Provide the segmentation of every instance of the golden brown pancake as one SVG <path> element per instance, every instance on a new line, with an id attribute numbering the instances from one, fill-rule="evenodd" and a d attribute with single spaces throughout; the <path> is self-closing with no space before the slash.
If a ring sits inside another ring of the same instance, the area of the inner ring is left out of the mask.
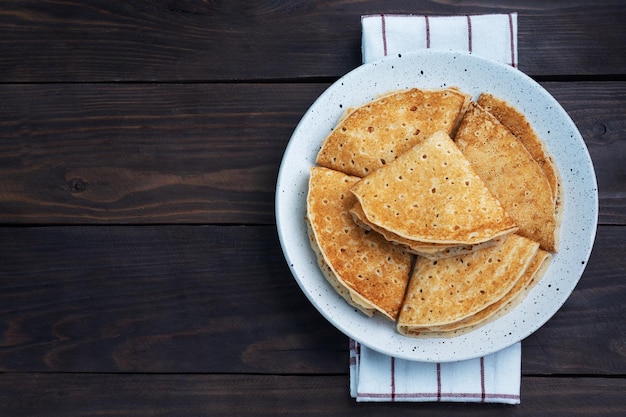
<path id="1" fill-rule="evenodd" d="M 310 172 L 309 191 L 307 197 L 307 220 L 310 226 L 310 239 L 324 274 L 334 288 L 353 305 L 357 305 L 369 315 L 375 309 L 391 320 L 396 320 L 407 284 L 413 256 L 400 247 L 387 241 L 377 233 L 364 230 L 355 224 L 349 212 L 356 199 L 349 189 L 360 179 L 336 171 L 321 167 L 313 167 Z"/>
<path id="2" fill-rule="evenodd" d="M 414 337 L 451 337 L 468 332 L 506 314 L 523 300 L 548 267 L 551 251 L 557 250 L 561 192 L 558 171 L 553 160 L 523 114 L 504 101 L 484 93 L 477 100 L 489 109 L 470 101 L 470 96 L 454 89 L 432 91 L 413 89 L 389 94 L 359 108 L 348 110 L 324 142 L 317 158 L 318 167 L 312 168 L 307 199 L 307 224 L 310 241 L 323 274 L 337 292 L 350 304 L 370 316 L 377 312 L 395 322 L 398 333 Z M 417 262 L 409 279 L 413 258 Z"/>
<path id="3" fill-rule="evenodd" d="M 559 205 L 559 194 L 561 190 L 559 173 L 553 159 L 549 154 L 545 146 L 532 127 L 525 115 L 505 101 L 487 93 L 482 93 L 479 97 L 477 102 L 487 111 L 496 117 L 504 126 L 508 128 L 525 147 L 541 168 L 545 174 L 551 187 L 553 199 Z"/>
<path id="4" fill-rule="evenodd" d="M 389 94 L 358 108 L 349 111 L 325 140 L 317 157 L 317 164 L 355 176 L 363 177 L 392 161 L 397 157 L 438 130 L 443 130 L 450 134 L 456 125 L 464 109 L 469 102 L 470 97 L 456 89 L 428 90 L 412 89 Z"/>
<path id="5" fill-rule="evenodd" d="M 326 279 L 332 287 L 347 303 L 371 318 L 376 310 L 368 303 L 363 303 L 358 296 L 356 302 L 352 297 L 351 291 L 338 279 L 333 270 L 327 263 L 324 258 L 324 256 L 315 238 L 310 221 L 306 217 L 307 230 L 311 246 L 316 255 L 318 266 Z"/>
<path id="6" fill-rule="evenodd" d="M 520 278 L 506 295 L 488 307 L 465 319 L 435 328 L 430 329 L 437 332 L 444 332 L 457 331 L 465 328 L 472 329 L 489 321 L 493 318 L 499 317 L 509 311 L 516 303 L 522 293 L 526 293 L 542 275 L 543 267 L 548 265 L 552 253 L 539 249 Z"/>
<path id="7" fill-rule="evenodd" d="M 439 259 L 443 257 L 455 256 L 467 253 L 487 247 L 495 244 L 502 238 L 495 238 L 482 243 L 471 245 L 450 245 L 434 243 L 427 243 L 410 240 L 382 228 L 368 221 L 360 205 L 357 201 L 350 211 L 356 224 L 367 230 L 372 230 L 378 232 L 387 240 L 404 246 L 411 253 L 431 259 Z"/>
<path id="8" fill-rule="evenodd" d="M 538 250 L 538 243 L 512 233 L 500 244 L 465 255 L 432 261 L 424 258 L 417 259 L 409 284 L 404 302 L 398 319 L 397 330 L 404 335 L 419 335 L 420 332 L 436 330 L 442 326 L 457 322 L 472 316 L 503 298 L 516 284 L 529 266 Z"/>
<path id="9" fill-rule="evenodd" d="M 488 189 L 467 160 L 445 132 L 440 130 L 390 163 L 362 179 L 351 189 L 359 201 L 368 222 L 411 241 L 453 245 L 478 244 L 515 231 L 518 226 Z"/>
<path id="10" fill-rule="evenodd" d="M 553 252 L 557 251 L 558 235 L 558 228 L 555 203 L 552 197 L 552 191 L 547 178 L 542 169 L 529 152 L 513 134 L 493 116 L 476 103 L 471 103 L 461 122 L 455 137 L 455 142 L 463 154 L 470 162 L 480 177 L 506 210 L 519 226 L 518 234 L 540 243 L 542 249 Z"/>

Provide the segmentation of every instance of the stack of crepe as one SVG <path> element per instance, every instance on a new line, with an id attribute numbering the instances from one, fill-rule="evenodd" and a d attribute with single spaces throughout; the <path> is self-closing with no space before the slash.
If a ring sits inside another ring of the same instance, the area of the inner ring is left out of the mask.
<path id="1" fill-rule="evenodd" d="M 413 89 L 391 93 L 361 107 L 348 109 L 336 127 L 325 140 L 317 157 L 317 164 L 354 176 L 363 177 L 392 161 L 398 156 L 439 130 L 443 130 L 450 135 L 456 127 L 462 114 L 471 100 L 470 96 L 454 88 L 439 90 L 429 90 Z"/>
<path id="2" fill-rule="evenodd" d="M 458 89 L 432 91 L 413 89 L 390 94 L 356 109 L 349 110 L 323 144 L 311 173 L 307 203 L 307 219 L 310 239 L 325 277 L 348 302 L 369 315 L 376 311 L 395 322 L 400 333 L 410 336 L 452 336 L 472 329 L 504 314 L 520 301 L 545 270 L 552 252 L 557 250 L 560 205 L 558 171 L 542 143 L 521 113 L 507 103 L 484 93 L 476 103 Z"/>
<path id="3" fill-rule="evenodd" d="M 307 201 L 307 221 L 311 245 L 316 253 L 321 270 L 336 291 L 352 305 L 370 316 L 377 311 L 395 322 L 399 312 L 407 284 L 412 261 L 411 255 L 399 247 L 385 240 L 381 235 L 367 231 L 357 226 L 348 212 L 356 200 L 350 189 L 360 179 L 337 171 L 315 166 L 311 171 Z"/>

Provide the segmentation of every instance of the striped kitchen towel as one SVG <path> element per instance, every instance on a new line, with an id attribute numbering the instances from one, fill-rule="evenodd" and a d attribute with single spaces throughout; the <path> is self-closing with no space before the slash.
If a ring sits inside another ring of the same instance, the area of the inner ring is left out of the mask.
<path id="1" fill-rule="evenodd" d="M 351 396 L 359 402 L 383 402 L 387 401 L 424 402 L 474 402 L 520 404 L 521 364 L 521 345 L 517 343 L 510 347 L 483 357 L 456 362 L 434 363 L 405 360 L 388 356 L 373 350 L 350 339 L 350 386 Z"/>
<path id="2" fill-rule="evenodd" d="M 517 67 L 517 13 L 502 14 L 454 16 L 428 16 L 383 14 L 362 16 L 362 50 L 363 62 L 370 62 L 383 57 L 426 48 L 448 50 L 460 50 L 472 53 Z"/>
<path id="3" fill-rule="evenodd" d="M 520 404 L 521 366 L 521 342 L 517 343 L 505 349 L 483 357 L 462 361 L 442 363 L 432 363 L 413 361 L 391 357 L 373 350 L 355 341 L 350 339 L 350 395 L 360 402 L 371 401 L 409 401 L 492 402 L 514 404 Z M 387 56 L 427 48 L 467 51 L 517 67 L 517 13 L 495 15 L 459 16 L 372 15 L 362 16 L 362 50 L 364 63 Z"/>

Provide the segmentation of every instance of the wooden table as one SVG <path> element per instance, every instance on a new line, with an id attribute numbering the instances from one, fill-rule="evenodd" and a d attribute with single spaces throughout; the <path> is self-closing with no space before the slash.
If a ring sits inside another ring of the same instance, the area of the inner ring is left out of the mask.
<path id="1" fill-rule="evenodd" d="M 486 0 L 470 2 L 352 1 L 23 1 L 0 2 L 0 416 L 40 416 L 359 415 L 528 415 L 539 416 L 626 415 L 626 169 L 626 3 L 620 0 L 516 1 L 506 5 Z M 520 69 L 538 81 L 562 103 L 582 133 L 596 167 L 600 197 L 599 225 L 593 254 L 577 288 L 556 316 L 523 342 L 522 404 L 518 406 L 475 404 L 357 404 L 348 395 L 348 340 L 313 308 L 292 278 L 279 246 L 274 215 L 274 188 L 280 160 L 294 127 L 315 98 L 337 78 L 360 64 L 360 15 L 376 13 L 471 14 L 518 11 Z"/>

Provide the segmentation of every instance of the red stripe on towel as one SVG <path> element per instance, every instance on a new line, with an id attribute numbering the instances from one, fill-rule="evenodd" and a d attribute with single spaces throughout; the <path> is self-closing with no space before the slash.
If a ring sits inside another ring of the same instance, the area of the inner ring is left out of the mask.
<path id="1" fill-rule="evenodd" d="M 350 361 L 350 365 L 355 365 L 359 362 L 360 356 L 360 344 L 351 338 L 349 341 L 349 348 L 351 353 L 349 361 Z"/>
<path id="2" fill-rule="evenodd" d="M 472 52 L 472 29 L 471 18 L 468 14 L 466 17 L 467 18 L 468 34 L 468 51 L 471 52 Z"/>
<path id="3" fill-rule="evenodd" d="M 510 43 L 511 55 L 511 65 L 516 68 L 515 57 L 515 40 L 512 14 L 510 13 L 508 14 L 509 26 Z"/>
<path id="4" fill-rule="evenodd" d="M 425 20 L 426 36 L 426 48 L 430 48 L 430 27 L 429 18 L 428 16 L 424 16 Z"/>
<path id="5" fill-rule="evenodd" d="M 392 355 L 391 360 L 391 401 L 395 401 L 396 394 L 395 389 L 395 359 Z"/>
<path id="6" fill-rule="evenodd" d="M 485 389 L 485 372 L 484 361 L 484 357 L 480 357 L 480 370 L 481 390 L 481 402 L 485 402 L 485 398 L 486 394 Z"/>
<path id="7" fill-rule="evenodd" d="M 383 48 L 384 56 L 387 56 L 387 45 L 386 32 L 385 15 L 381 13 L 381 27 L 383 44 Z"/>
<path id="8" fill-rule="evenodd" d="M 441 394 L 442 396 L 441 387 L 441 364 L 439 363 L 436 364 L 437 384 L 437 401 L 441 401 Z"/>
<path id="9" fill-rule="evenodd" d="M 395 399 L 430 399 L 437 398 L 437 401 L 441 402 L 443 398 L 447 399 L 454 398 L 471 399 L 484 397 L 479 393 L 462 393 L 444 392 L 440 393 L 428 392 L 419 393 L 397 393 L 392 397 Z M 501 394 L 484 394 L 485 399 L 506 399 L 519 400 L 521 396 L 513 394 Z M 386 393 L 373 393 L 359 392 L 358 395 L 361 398 L 380 398 L 391 399 L 390 395 Z"/>

